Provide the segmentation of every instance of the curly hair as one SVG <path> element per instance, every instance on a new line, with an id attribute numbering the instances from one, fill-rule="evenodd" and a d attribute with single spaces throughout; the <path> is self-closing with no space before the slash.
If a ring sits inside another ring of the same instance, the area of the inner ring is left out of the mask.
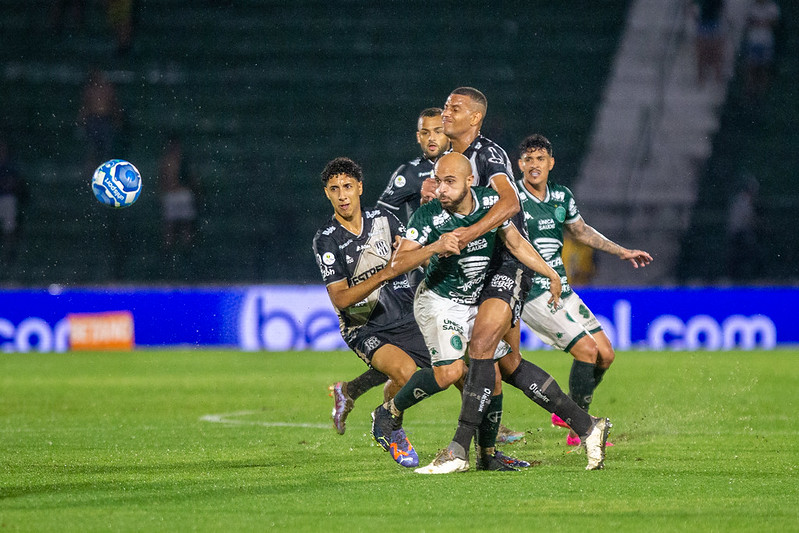
<path id="1" fill-rule="evenodd" d="M 326 186 L 329 180 L 336 175 L 343 174 L 355 179 L 361 183 L 363 176 L 362 168 L 350 158 L 344 157 L 338 157 L 328 162 L 321 174 L 321 179 L 323 186 Z"/>
<path id="2" fill-rule="evenodd" d="M 528 151 L 533 151 L 543 149 L 547 152 L 550 157 L 553 156 L 553 150 L 551 142 L 545 137 L 539 134 L 533 134 L 524 139 L 519 146 L 519 153 L 524 154 Z"/>

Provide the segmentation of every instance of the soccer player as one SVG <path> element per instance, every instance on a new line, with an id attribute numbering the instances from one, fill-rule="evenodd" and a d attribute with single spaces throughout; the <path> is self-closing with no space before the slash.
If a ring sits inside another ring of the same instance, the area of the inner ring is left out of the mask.
<path id="1" fill-rule="evenodd" d="M 432 176 L 434 164 L 442 153 L 449 149 L 449 140 L 444 134 L 440 108 L 427 108 L 420 113 L 417 120 L 416 139 L 422 151 L 422 155 L 402 165 L 393 173 L 387 186 L 378 201 L 378 205 L 389 210 L 406 223 L 421 202 L 422 183 Z M 346 429 L 346 418 L 354 406 L 354 401 L 362 394 L 374 387 L 385 383 L 388 378 L 377 370 L 370 368 L 351 381 L 338 381 L 329 387 L 330 394 L 334 399 L 334 405 L 331 415 L 334 425 L 338 433 L 343 435 Z M 421 268 L 407 273 L 412 289 L 416 288 L 423 277 Z"/>
<path id="2" fill-rule="evenodd" d="M 576 241 L 592 248 L 618 256 L 621 260 L 628 261 L 636 268 L 648 265 L 653 260 L 649 253 L 641 250 L 624 248 L 607 238 L 585 223 L 580 214 L 571 191 L 566 187 L 549 181 L 549 174 L 555 163 L 552 146 L 546 137 L 536 134 L 525 138 L 519 147 L 520 155 L 518 165 L 523 177 L 518 183 L 522 196 L 522 206 L 530 240 L 540 254 L 560 274 L 562 285 L 562 309 L 554 313 L 547 305 L 550 280 L 535 273 L 522 313 L 523 321 L 545 342 L 574 356 L 569 379 L 570 397 L 587 412 L 595 390 L 616 357 L 610 341 L 595 316 L 569 285 L 561 255 L 565 228 Z M 499 369 L 508 377 L 517 369 L 519 355 L 515 353 L 503 359 Z M 579 445 L 581 440 L 573 428 L 567 438 L 568 445 Z M 570 426 L 553 412 L 552 423 L 564 427 Z"/>
<path id="3" fill-rule="evenodd" d="M 389 377 L 386 394 L 390 398 L 404 385 L 418 367 L 430 367 L 429 353 L 412 313 L 413 293 L 405 275 L 398 275 L 389 263 L 395 241 L 404 231 L 404 225 L 392 214 L 380 206 L 370 210 L 362 210 L 360 200 L 363 189 L 362 169 L 351 159 L 340 157 L 329 162 L 321 174 L 325 194 L 333 206 L 334 216 L 316 234 L 313 241 L 314 253 L 331 301 L 338 314 L 342 336 L 349 347 L 368 365 Z M 418 465 L 418 457 L 401 427 L 378 441 L 400 465 L 410 467 Z"/>
<path id="4" fill-rule="evenodd" d="M 416 139 L 422 151 L 422 156 L 407 162 L 394 171 L 386 188 L 378 200 L 378 204 L 392 211 L 402 220 L 406 223 L 422 202 L 422 185 L 425 180 L 432 177 L 434 166 L 439 157 L 449 149 L 450 143 L 443 130 L 442 113 L 441 108 L 427 108 L 420 113 L 417 122 Z M 434 197 L 428 193 L 427 201 Z"/>
<path id="5" fill-rule="evenodd" d="M 506 245 L 507 249 L 532 269 L 550 280 L 551 304 L 556 305 L 560 291 L 560 277 L 544 261 L 512 223 L 508 222 L 469 243 L 459 254 L 441 254 L 436 245 L 443 240 L 455 240 L 456 250 L 461 250 L 456 230 L 479 222 L 499 199 L 499 195 L 488 187 L 472 187 L 473 175 L 469 160 L 457 153 L 450 153 L 441 158 L 436 166 L 435 178 L 438 185 L 438 198 L 422 207 L 413 215 L 392 264 L 400 273 L 429 260 L 424 282 L 417 291 L 414 307 L 414 313 L 430 350 L 434 370 L 422 369 L 398 392 L 394 400 L 378 407 L 373 414 L 373 434 L 376 438 L 396 430 L 399 417 L 404 409 L 454 383 L 466 373 L 464 358 L 468 349 L 475 319 L 479 314 L 477 306 L 498 236 Z M 553 379 L 541 371 L 546 376 L 535 390 L 588 436 L 589 466 L 603 467 L 607 419 L 593 419 L 564 394 Z M 431 465 L 416 470 L 420 473 L 445 473 L 469 469 L 468 453 L 464 447 L 453 453 L 448 449 L 441 452 Z M 478 447 L 477 469 L 514 470 L 493 448 Z M 492 429 L 495 435 L 499 420 L 486 417 L 486 432 Z M 496 393 L 492 401 L 502 402 L 498 390 L 500 386 L 498 380 L 487 393 Z M 491 359 L 502 357 L 508 350 L 507 345 L 501 345 Z M 446 455 L 446 461 L 438 460 Z"/>

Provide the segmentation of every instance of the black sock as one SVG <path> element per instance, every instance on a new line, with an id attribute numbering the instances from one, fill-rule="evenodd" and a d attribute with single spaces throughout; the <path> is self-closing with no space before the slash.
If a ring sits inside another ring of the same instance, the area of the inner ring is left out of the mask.
<path id="1" fill-rule="evenodd" d="M 370 368 L 362 374 L 347 383 L 347 393 L 353 401 L 372 388 L 384 383 L 389 379 L 386 375 L 372 368 Z"/>
<path id="2" fill-rule="evenodd" d="M 402 412 L 426 398 L 443 390 L 436 381 L 433 368 L 422 368 L 414 373 L 406 384 L 397 393 L 394 398 L 394 404 L 397 409 Z"/>
<path id="3" fill-rule="evenodd" d="M 555 413 L 580 435 L 587 433 L 591 426 L 592 422 L 587 412 L 579 407 L 569 396 L 564 393 L 552 376 L 536 365 L 522 358 L 518 367 L 505 381 L 509 384 L 519 389 L 533 401 L 551 413 Z"/>
<path id="4" fill-rule="evenodd" d="M 593 393 L 596 387 L 596 381 L 594 375 L 596 367 L 595 364 L 574 360 L 572 366 L 569 378 L 569 396 L 583 409 L 587 412 L 593 397 Z"/>
<path id="5" fill-rule="evenodd" d="M 462 406 L 456 431 L 453 441 L 465 449 L 469 448 L 472 439 L 490 404 L 495 378 L 494 359 L 471 359 L 466 381 L 462 393 Z"/>
<path id="6" fill-rule="evenodd" d="M 602 368 L 598 366 L 596 366 L 594 370 L 595 389 L 597 385 L 599 385 L 603 378 L 608 368 Z"/>
<path id="7" fill-rule="evenodd" d="M 477 444 L 483 448 L 492 448 L 496 446 L 496 439 L 501 421 L 502 413 L 503 396 L 501 392 L 500 394 L 492 397 L 491 402 L 484 418 L 479 426 L 477 434 Z"/>

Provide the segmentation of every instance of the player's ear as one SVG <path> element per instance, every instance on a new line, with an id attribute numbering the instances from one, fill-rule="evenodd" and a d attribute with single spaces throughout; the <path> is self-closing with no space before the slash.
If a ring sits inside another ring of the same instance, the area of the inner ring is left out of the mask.
<path id="1" fill-rule="evenodd" d="M 363 183 L 364 182 L 360 181 L 358 183 L 358 194 L 359 196 L 362 195 L 363 189 Z"/>
<path id="2" fill-rule="evenodd" d="M 554 157 L 551 157 L 550 160 L 549 170 L 551 171 L 554 166 L 555 162 L 555 161 Z"/>

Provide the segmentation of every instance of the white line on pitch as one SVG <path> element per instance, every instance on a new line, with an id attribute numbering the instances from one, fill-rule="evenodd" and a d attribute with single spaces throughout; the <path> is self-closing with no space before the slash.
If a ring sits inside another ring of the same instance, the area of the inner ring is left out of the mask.
<path id="1" fill-rule="evenodd" d="M 328 428 L 329 424 L 300 423 L 280 422 L 271 422 L 252 420 L 240 420 L 235 418 L 238 417 L 254 415 L 260 413 L 260 411 L 238 411 L 238 412 L 218 414 L 211 414 L 200 417 L 201 421 L 234 425 L 250 425 L 270 427 L 288 427 L 311 428 Z"/>

